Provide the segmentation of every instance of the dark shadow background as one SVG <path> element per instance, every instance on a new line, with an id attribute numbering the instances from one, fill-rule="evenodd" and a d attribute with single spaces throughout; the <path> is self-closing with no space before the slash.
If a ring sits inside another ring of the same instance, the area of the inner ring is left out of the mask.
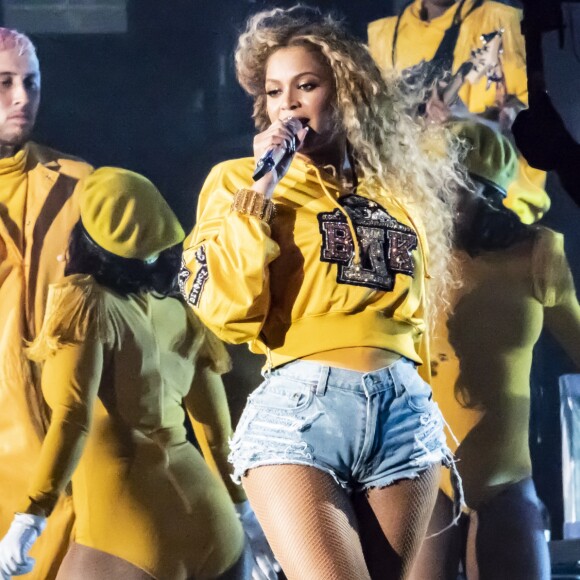
<path id="1" fill-rule="evenodd" d="M 198 191 L 211 166 L 222 159 L 251 155 L 252 134 L 251 105 L 236 83 L 233 67 L 233 47 L 247 15 L 265 7 L 288 6 L 295 3 L 240 0 L 134 0 L 129 2 L 129 29 L 127 34 L 103 35 L 31 35 L 38 48 L 43 78 L 43 95 L 35 140 L 81 157 L 96 166 L 113 165 L 126 167 L 149 177 L 164 194 L 187 230 L 193 225 Z M 558 375 L 575 370 L 560 349 L 547 335 L 538 344 L 533 373 L 533 410 L 531 440 L 538 491 L 549 508 L 554 539 L 561 537 L 562 515 L 561 457 L 558 392 Z M 577 55 L 580 38 L 573 38 L 574 22 L 580 30 L 580 5 L 565 8 L 567 24 L 565 50 L 559 48 L 555 32 L 545 37 L 545 55 L 550 92 L 576 138 L 580 138 L 580 62 Z M 544 223 L 567 234 L 567 252 L 579 285 L 580 281 L 580 212 L 561 189 L 556 178 L 550 177 L 549 190 L 554 204 Z M 395 13 L 401 6 L 400 0 L 331 0 L 311 3 L 344 15 L 357 35 L 366 40 L 366 23 L 374 19 Z M 253 356 L 242 346 L 231 349 L 235 362 L 234 370 L 225 377 L 234 417 L 238 417 L 248 392 L 258 383 L 262 358 Z"/>

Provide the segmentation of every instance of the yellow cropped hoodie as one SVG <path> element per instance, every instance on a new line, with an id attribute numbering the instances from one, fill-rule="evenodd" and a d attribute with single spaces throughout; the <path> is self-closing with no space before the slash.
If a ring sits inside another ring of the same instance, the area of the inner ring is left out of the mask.
<path id="1" fill-rule="evenodd" d="M 232 343 L 249 342 L 251 351 L 268 355 L 268 365 L 275 367 L 295 359 L 327 350 L 357 346 L 388 349 L 419 363 L 427 361 L 424 316 L 426 242 L 422 227 L 391 194 L 372 197 L 365 183 L 359 183 L 356 193 L 344 194 L 337 180 L 297 153 L 288 172 L 275 189 L 273 198 L 277 214 L 270 225 L 255 217 L 232 211 L 232 201 L 236 190 L 250 186 L 254 163 L 252 158 L 226 161 L 214 167 L 207 178 L 199 197 L 196 226 L 184 243 L 184 262 L 180 280 L 181 291 L 190 305 L 209 328 L 223 340 Z"/>

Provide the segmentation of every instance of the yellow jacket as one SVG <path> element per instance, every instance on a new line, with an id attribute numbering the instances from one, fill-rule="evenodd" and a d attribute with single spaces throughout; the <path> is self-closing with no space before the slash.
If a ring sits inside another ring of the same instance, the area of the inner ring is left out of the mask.
<path id="1" fill-rule="evenodd" d="M 429 61 L 433 58 L 447 28 L 451 25 L 457 7 L 454 3 L 446 12 L 428 22 L 418 17 L 422 0 L 416 0 L 404 13 L 400 22 L 395 50 L 395 63 L 392 58 L 394 34 L 397 17 L 383 18 L 370 23 L 368 27 L 369 48 L 378 65 L 384 70 L 397 69 L 402 70 L 417 64 L 423 60 Z M 508 94 L 516 96 L 522 103 L 527 104 L 528 100 L 524 42 L 520 26 L 521 10 L 493 1 L 485 1 L 482 6 L 470 13 L 462 23 L 454 55 L 453 73 L 469 58 L 472 50 L 481 46 L 480 35 L 502 28 L 504 49 L 501 59 L 506 81 Z M 530 167 L 524 158 L 520 156 L 520 167 L 518 179 L 510 186 L 505 205 L 517 213 L 525 224 L 539 220 L 549 208 L 550 202 L 544 189 L 545 173 Z M 489 107 L 493 107 L 496 99 L 495 84 L 486 91 L 486 78 L 473 85 L 465 84 L 459 94 L 469 111 L 478 114 L 482 113 Z M 462 13 L 466 14 L 472 7 L 474 0 L 466 0 Z"/>
<path id="2" fill-rule="evenodd" d="M 37 368 L 26 360 L 23 351 L 23 339 L 33 339 L 40 328 L 44 315 L 48 285 L 62 278 L 64 271 L 64 260 L 69 234 L 79 215 L 75 192 L 77 181 L 92 170 L 90 166 L 83 162 L 34 143 L 29 143 L 16 157 L 0 160 L 0 185 L 2 202 L 0 206 L 0 372 L 0 465 L 0 537 L 6 533 L 22 493 L 30 481 L 39 453 L 45 426 L 41 419 L 43 405 Z M 53 579 L 68 542 L 72 521 L 72 507 L 68 497 L 54 512 L 45 531 L 30 554 L 38 560 L 34 572 L 23 577 L 41 580 Z M 22 199 L 16 199 L 17 193 L 10 189 L 15 182 L 22 188 Z M 16 237 L 13 228 L 15 222 L 19 233 Z"/>
<path id="3" fill-rule="evenodd" d="M 52 411 L 51 421 L 29 489 L 28 499 L 22 502 L 21 512 L 48 514 L 72 477 L 76 522 L 75 541 L 126 560 L 161 580 L 213 579 L 237 562 L 244 546 L 244 534 L 224 483 L 216 478 L 193 445 L 186 440 L 184 405 L 191 415 L 199 439 L 213 467 L 226 466 L 231 425 L 223 386 L 217 373 L 229 371 L 229 358 L 222 343 L 206 331 L 183 301 L 146 294 L 122 296 L 97 284 L 89 275 L 72 275 L 51 287 L 44 326 L 28 353 L 34 360 L 43 360 L 42 390 Z M 233 500 L 240 501 L 243 492 L 227 479 Z"/>
<path id="4" fill-rule="evenodd" d="M 459 459 L 457 466 L 462 477 L 468 507 L 477 509 L 482 502 L 493 497 L 510 485 L 531 475 L 531 461 L 529 447 L 530 377 L 534 346 L 545 324 L 580 368 L 580 310 L 571 273 L 565 255 L 562 235 L 545 228 L 538 228 L 535 237 L 502 250 L 483 252 L 474 258 L 459 252 L 463 285 L 454 296 L 454 310 L 449 318 L 440 320 L 433 334 L 432 351 L 432 385 L 434 397 L 460 445 L 449 439 L 448 443 Z M 451 498 L 452 489 L 448 473 L 443 473 L 443 489 Z"/>
<path id="5" fill-rule="evenodd" d="M 181 278 L 182 292 L 202 320 L 223 340 L 233 343 L 250 342 L 251 351 L 267 354 L 271 365 L 277 366 L 298 358 L 326 350 L 357 346 L 377 347 L 392 350 L 421 364 L 423 349 L 426 242 L 421 225 L 408 214 L 391 194 L 372 201 L 364 183 L 359 184 L 356 195 L 343 195 L 337 180 L 297 154 L 287 174 L 276 187 L 273 198 L 278 212 L 271 226 L 257 219 L 230 210 L 237 189 L 250 187 L 254 161 L 250 158 L 227 161 L 213 168 L 206 180 L 199 197 L 196 226 L 184 243 L 184 267 Z"/>

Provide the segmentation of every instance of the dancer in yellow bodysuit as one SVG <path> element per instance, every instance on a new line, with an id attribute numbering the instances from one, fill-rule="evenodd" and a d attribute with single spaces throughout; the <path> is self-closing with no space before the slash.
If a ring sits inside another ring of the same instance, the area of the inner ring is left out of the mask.
<path id="1" fill-rule="evenodd" d="M 27 495 L 23 488 L 20 509 L 0 546 L 0 569 L 15 574 L 31 566 L 25 551 L 42 529 L 59 496 L 72 480 L 76 525 L 75 541 L 60 569 L 58 579 L 88 579 L 109 578 L 179 580 L 193 578 L 245 578 L 244 534 L 232 502 L 244 502 L 244 492 L 230 480 L 227 460 L 230 420 L 220 374 L 228 369 L 229 359 L 223 346 L 174 295 L 183 230 L 156 188 L 142 176 L 115 168 L 101 168 L 83 181 L 80 199 L 81 218 L 72 233 L 67 259 L 67 276 L 62 283 L 51 286 L 46 316 L 41 332 L 28 351 L 31 358 L 43 362 L 42 390 L 52 411 L 51 422 Z M 188 411 L 215 477 L 186 436 L 184 406 Z M 242 519 L 249 523 L 251 513 Z"/>
<path id="2" fill-rule="evenodd" d="M 522 225 L 514 213 L 503 208 L 501 201 L 517 169 L 517 155 L 508 140 L 484 125 L 460 123 L 457 129 L 471 147 L 465 162 L 480 195 L 476 199 L 466 192 L 464 203 L 460 207 L 456 248 L 462 286 L 453 296 L 452 314 L 438 319 L 431 347 L 433 394 L 457 441 L 447 438 L 458 459 L 457 466 L 463 481 L 468 510 L 459 525 L 425 541 L 412 575 L 415 580 L 428 578 L 457 579 L 459 560 L 464 559 L 468 578 L 487 580 L 547 580 L 551 576 L 540 501 L 534 488 L 529 446 L 530 376 L 534 348 L 544 324 L 580 366 L 580 308 L 565 253 L 562 235 L 544 227 Z M 452 490 L 449 479 L 445 473 L 428 535 L 442 530 L 450 519 Z"/>

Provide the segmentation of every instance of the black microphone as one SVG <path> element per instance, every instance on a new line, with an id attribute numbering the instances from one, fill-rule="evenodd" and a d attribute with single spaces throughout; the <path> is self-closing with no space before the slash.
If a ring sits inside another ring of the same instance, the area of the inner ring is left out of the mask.
<path id="1" fill-rule="evenodd" d="M 257 181 L 263 177 L 269 172 L 274 170 L 278 170 L 280 166 L 284 165 L 295 153 L 298 145 L 297 138 L 295 133 L 302 128 L 302 122 L 298 119 L 294 117 L 290 117 L 285 122 L 294 132 L 290 141 L 284 144 L 278 145 L 269 149 L 260 157 L 253 175 L 253 180 Z"/>

